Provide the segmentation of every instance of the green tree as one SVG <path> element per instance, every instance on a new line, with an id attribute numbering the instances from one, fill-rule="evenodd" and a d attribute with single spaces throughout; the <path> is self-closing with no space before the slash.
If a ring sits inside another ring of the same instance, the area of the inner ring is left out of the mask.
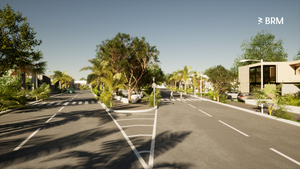
<path id="1" fill-rule="evenodd" d="M 293 58 L 294 61 L 299 60 L 300 60 L 300 51 L 299 49 L 297 55 L 296 54 Z"/>
<path id="2" fill-rule="evenodd" d="M 80 80 L 86 81 L 86 78 L 82 77 Z"/>
<path id="3" fill-rule="evenodd" d="M 238 56 L 234 61 L 233 65 L 230 70 L 236 74 L 238 73 L 238 67 L 247 65 L 252 64 L 258 62 L 253 61 L 245 62 L 241 63 L 240 60 L 245 59 L 253 59 L 258 60 L 262 59 L 265 61 L 281 61 L 279 62 L 287 61 L 288 54 L 285 51 L 283 47 L 283 39 L 275 40 L 275 35 L 272 34 L 268 31 L 263 31 L 265 30 L 262 31 L 257 33 L 257 35 L 253 37 L 252 36 L 250 40 L 244 40 L 241 45 L 242 51 L 244 51 L 244 53 L 243 54 Z"/>
<path id="4" fill-rule="evenodd" d="M 218 103 L 219 102 L 221 94 L 230 88 L 230 84 L 233 80 L 233 76 L 232 72 L 220 65 L 206 69 L 204 74 L 208 76 L 209 77 L 208 81 L 211 82 L 214 89 L 214 94 L 217 99 Z"/>
<path id="5" fill-rule="evenodd" d="M 128 100 L 131 101 L 131 93 L 137 86 L 139 82 L 144 75 L 147 70 L 148 66 L 155 62 L 159 62 L 157 57 L 159 53 L 155 46 L 151 46 L 148 42 L 147 43 L 144 36 L 140 40 L 137 36 L 133 38 L 129 36 L 131 35 L 118 33 L 115 37 L 109 40 L 104 41 L 99 45 L 97 47 L 97 56 L 102 60 L 107 61 L 109 66 L 113 69 L 116 74 L 121 73 L 128 83 L 123 84 L 128 91 Z"/>
<path id="6" fill-rule="evenodd" d="M 0 77 L 7 73 L 11 69 L 15 69 L 18 67 L 24 68 L 27 62 L 31 63 L 37 60 L 33 59 L 39 55 L 40 51 L 34 51 L 34 47 L 40 45 L 43 41 L 35 39 L 36 32 L 34 32 L 33 28 L 29 27 L 29 23 L 27 21 L 27 17 L 22 17 L 22 13 L 16 12 L 11 8 L 8 3 L 3 9 L 0 8 Z M 24 86 L 26 81 L 23 81 Z"/>
<path id="7" fill-rule="evenodd" d="M 123 88 L 123 84 L 126 83 L 126 79 L 123 77 L 121 73 L 113 74 L 113 72 L 109 71 L 108 70 L 106 77 L 103 77 L 102 79 L 106 86 L 107 88 L 108 86 L 108 91 L 104 91 L 101 95 L 101 102 L 106 103 L 109 101 L 110 105 L 109 107 L 112 107 L 112 97 L 114 92 L 119 88 Z"/>
<path id="8" fill-rule="evenodd" d="M 184 66 L 184 69 L 181 71 L 182 75 L 182 80 L 184 81 L 185 85 L 185 92 L 186 90 L 186 86 L 188 79 L 191 74 L 190 71 L 192 67 L 190 66 Z"/>
<path id="9" fill-rule="evenodd" d="M 97 89 L 100 90 L 100 88 L 101 78 L 106 76 L 106 75 L 111 69 L 108 65 L 106 61 L 103 61 L 97 57 L 97 58 L 87 60 L 94 66 L 89 66 L 81 68 L 80 71 L 86 70 L 90 70 L 93 72 L 89 74 L 87 78 L 87 83 L 97 83 Z"/>
<path id="10" fill-rule="evenodd" d="M 192 78 L 194 91 L 194 95 L 196 95 L 196 89 L 199 85 L 199 88 L 200 86 L 198 82 L 200 77 L 200 72 L 194 71 L 192 71 L 191 74 L 192 74 Z M 200 92 L 200 88 L 199 89 Z"/>
<path id="11" fill-rule="evenodd" d="M 67 71 L 62 72 L 57 70 L 58 71 L 53 71 L 54 73 L 55 74 L 51 76 L 53 79 L 52 83 L 53 85 L 58 82 L 59 82 L 60 89 L 62 89 L 62 84 L 66 81 L 66 77 L 70 74 L 67 75 L 66 73 Z"/>

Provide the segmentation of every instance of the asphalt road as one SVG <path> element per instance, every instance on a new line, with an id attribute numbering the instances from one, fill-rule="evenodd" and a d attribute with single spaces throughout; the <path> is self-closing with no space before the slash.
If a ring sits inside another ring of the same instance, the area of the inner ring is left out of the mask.
<path id="1" fill-rule="evenodd" d="M 227 107 L 207 101 L 163 101 L 159 107 L 157 130 L 158 134 L 167 131 L 173 134 L 171 137 L 175 145 L 167 152 L 155 157 L 155 164 L 167 162 L 176 166 L 186 166 L 192 168 L 300 168 L 300 128 L 295 126 L 270 119 Z M 169 98 L 169 90 L 165 89 L 161 89 L 162 98 Z M 278 154 L 278 152 L 296 160 L 296 163 Z M 156 144 L 156 149 L 159 149 L 159 144 Z M 179 98 L 178 93 L 175 98 Z M 186 95 L 184 99 L 189 99 Z"/>
<path id="2" fill-rule="evenodd" d="M 0 117 L 0 168 L 115 168 L 119 169 L 136 168 L 143 168 L 142 162 L 150 165 L 151 144 L 155 143 L 154 151 L 154 168 L 239 168 L 300 168 L 300 128 L 295 126 L 220 105 L 214 103 L 193 98 L 185 98 L 186 101 L 165 101 L 161 102 L 157 111 L 151 111 L 143 113 L 111 113 L 111 117 L 93 97 L 92 93 L 88 90 L 69 94 L 62 94 L 49 100 L 45 104 L 40 103 L 30 108 L 13 111 Z M 161 94 L 164 99 L 169 98 L 169 91 L 161 88 Z M 133 146 L 129 146 L 128 141 L 129 139 Z M 137 158 L 137 151 L 141 158 Z M 173 95 L 179 99 L 178 94 Z M 153 132 L 156 137 L 152 138 Z M 195 99 L 189 101 L 186 99 Z"/>

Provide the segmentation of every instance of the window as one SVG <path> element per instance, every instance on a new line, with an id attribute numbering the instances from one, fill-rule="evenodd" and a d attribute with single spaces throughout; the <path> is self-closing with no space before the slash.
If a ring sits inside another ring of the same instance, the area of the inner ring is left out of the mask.
<path id="1" fill-rule="evenodd" d="M 257 91 L 255 90 L 260 89 L 261 83 L 261 67 L 259 66 L 257 67 L 253 67 L 249 69 L 249 80 L 250 84 L 249 86 L 250 88 L 250 92 Z M 264 65 L 263 68 L 263 84 L 269 84 L 267 83 L 274 84 L 276 83 L 276 69 L 275 65 Z"/>

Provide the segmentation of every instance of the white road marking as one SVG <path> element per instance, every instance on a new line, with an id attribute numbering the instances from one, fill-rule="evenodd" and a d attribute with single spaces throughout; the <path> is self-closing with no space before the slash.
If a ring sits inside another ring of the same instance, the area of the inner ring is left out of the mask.
<path id="1" fill-rule="evenodd" d="M 42 128 L 39 128 L 34 132 L 26 139 L 18 146 L 12 151 L 17 151 L 18 150 L 31 138 Z"/>
<path id="2" fill-rule="evenodd" d="M 295 160 L 280 152 L 272 148 L 269 149 L 280 155 L 293 162 L 300 166 L 300 162 L 299 162 Z"/>
<path id="3" fill-rule="evenodd" d="M 65 106 L 69 104 L 69 102 L 65 102 L 64 104 Z"/>
<path id="4" fill-rule="evenodd" d="M 87 100 L 85 103 L 85 104 L 89 104 Z"/>
<path id="5" fill-rule="evenodd" d="M 56 114 L 53 115 L 53 116 L 46 121 L 47 124 Z"/>
<path id="6" fill-rule="evenodd" d="M 37 105 L 40 106 L 45 104 L 47 103 L 43 103 L 41 104 Z"/>
<path id="7" fill-rule="evenodd" d="M 82 101 L 81 101 L 77 104 L 82 104 Z"/>
<path id="8" fill-rule="evenodd" d="M 171 99 L 173 101 L 177 101 L 175 99 Z"/>
<path id="9" fill-rule="evenodd" d="M 51 102 L 53 103 L 49 103 L 48 105 L 54 104 L 56 102 Z"/>
<path id="10" fill-rule="evenodd" d="M 127 138 L 134 137 L 147 136 L 153 136 L 150 134 L 138 134 L 136 135 L 127 136 L 129 137 Z"/>
<path id="11" fill-rule="evenodd" d="M 137 125 L 133 125 L 121 126 L 122 128 L 127 127 L 144 127 L 151 126 L 152 127 L 154 125 L 143 125 L 139 124 Z"/>
<path id="12" fill-rule="evenodd" d="M 182 101 L 180 99 L 176 99 L 178 101 Z"/>
<path id="13" fill-rule="evenodd" d="M 194 105 L 188 104 L 189 105 L 194 108 L 197 108 L 193 106 Z"/>
<path id="14" fill-rule="evenodd" d="M 145 151 L 141 151 L 137 152 L 141 154 L 142 153 L 150 153 L 150 151 L 143 150 Z"/>
<path id="15" fill-rule="evenodd" d="M 199 111 L 200 111 L 210 117 L 213 117 L 211 115 L 199 109 Z"/>
<path id="16" fill-rule="evenodd" d="M 137 150 L 131 141 L 126 134 L 122 128 L 110 113 L 107 110 L 107 112 L 111 118 L 118 127 L 124 137 L 128 143 L 132 150 L 135 154 L 140 162 L 142 164 L 143 168 L 147 168 L 148 167 L 146 163 L 139 153 L 138 152 Z M 103 106 L 104 109 L 105 107 L 105 105 L 101 105 Z"/>
<path id="17" fill-rule="evenodd" d="M 244 135 L 245 136 L 249 137 L 250 136 L 246 134 L 231 126 L 225 123 L 220 120 L 218 121 L 220 122 L 227 126 L 240 133 Z"/>
<path id="18" fill-rule="evenodd" d="M 120 121 L 133 120 L 153 120 L 153 118 L 133 118 L 129 119 L 123 119 L 117 120 L 115 121 Z"/>
<path id="19" fill-rule="evenodd" d="M 59 102 L 55 105 L 59 105 L 63 102 Z"/>
<path id="20" fill-rule="evenodd" d="M 71 104 L 76 104 L 76 101 L 75 101 Z"/>
<path id="21" fill-rule="evenodd" d="M 63 107 L 59 110 L 57 111 L 59 112 L 65 107 Z"/>
<path id="22" fill-rule="evenodd" d="M 149 161 L 148 165 L 150 169 L 151 169 L 153 168 L 154 158 L 155 140 L 156 132 L 157 116 L 157 108 L 155 112 L 155 117 L 153 130 L 152 135 L 152 140 L 150 150 L 150 154 Z"/>

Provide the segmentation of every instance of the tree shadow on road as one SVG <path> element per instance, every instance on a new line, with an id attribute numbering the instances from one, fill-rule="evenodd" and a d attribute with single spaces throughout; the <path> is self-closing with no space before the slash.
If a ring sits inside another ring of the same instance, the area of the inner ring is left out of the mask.
<path id="1" fill-rule="evenodd" d="M 65 155 L 46 160 L 49 161 L 62 159 L 64 158 L 75 157 L 77 158 L 77 162 L 76 166 L 71 165 L 67 165 L 57 166 L 54 168 L 77 168 L 75 167 L 84 168 L 92 168 L 115 169 L 135 169 L 142 168 L 142 166 L 125 139 L 117 139 L 119 140 L 108 141 L 103 143 L 100 150 L 96 152 L 78 151 L 74 151 L 63 154 Z M 167 131 L 161 133 L 157 135 L 155 142 L 155 146 L 154 157 L 156 158 L 161 155 L 165 153 L 175 147 L 185 139 L 192 131 L 185 131 L 175 132 Z M 190 168 L 193 164 L 185 163 L 181 163 L 177 162 L 173 163 L 163 162 L 165 163 L 159 163 L 154 165 L 154 168 L 166 168 L 186 169 Z M 135 138 L 130 140 L 136 144 L 134 144 L 137 150 L 144 150 L 149 149 L 151 144 L 151 140 L 145 141 L 144 140 Z M 146 163 L 148 164 L 149 154 L 141 154 Z"/>
<path id="2" fill-rule="evenodd" d="M 90 111 L 74 111 L 71 113 L 58 113 L 55 117 L 55 121 L 53 120 L 49 123 L 44 123 L 52 116 L 40 116 L 37 118 L 33 120 L 25 120 L 17 122 L 9 123 L 10 124 L 1 125 L 0 136 L 0 138 L 8 138 L 6 137 L 32 132 L 38 129 L 39 128 L 47 129 L 52 128 L 59 126 L 61 126 L 71 122 L 75 122 L 81 119 L 82 118 L 90 117 L 94 118 L 98 118 L 99 122 L 98 125 L 102 125 L 112 121 L 111 120 L 111 119 L 104 110 L 94 110 Z M 116 119 L 119 117 L 116 115 L 114 115 L 114 118 Z"/>
<path id="3" fill-rule="evenodd" d="M 119 130 L 117 129 L 104 129 L 94 128 L 96 129 L 92 129 L 80 132 L 61 138 L 48 141 L 49 139 L 45 138 L 34 141 L 32 143 L 34 146 L 23 148 L 17 151 L 15 151 L 0 155 L 0 168 L 8 167 L 9 166 L 13 164 L 17 164 L 33 160 L 42 157 L 54 154 L 59 152 L 77 147 L 81 145 L 86 144 L 107 136 L 114 133 L 119 132 Z"/>

